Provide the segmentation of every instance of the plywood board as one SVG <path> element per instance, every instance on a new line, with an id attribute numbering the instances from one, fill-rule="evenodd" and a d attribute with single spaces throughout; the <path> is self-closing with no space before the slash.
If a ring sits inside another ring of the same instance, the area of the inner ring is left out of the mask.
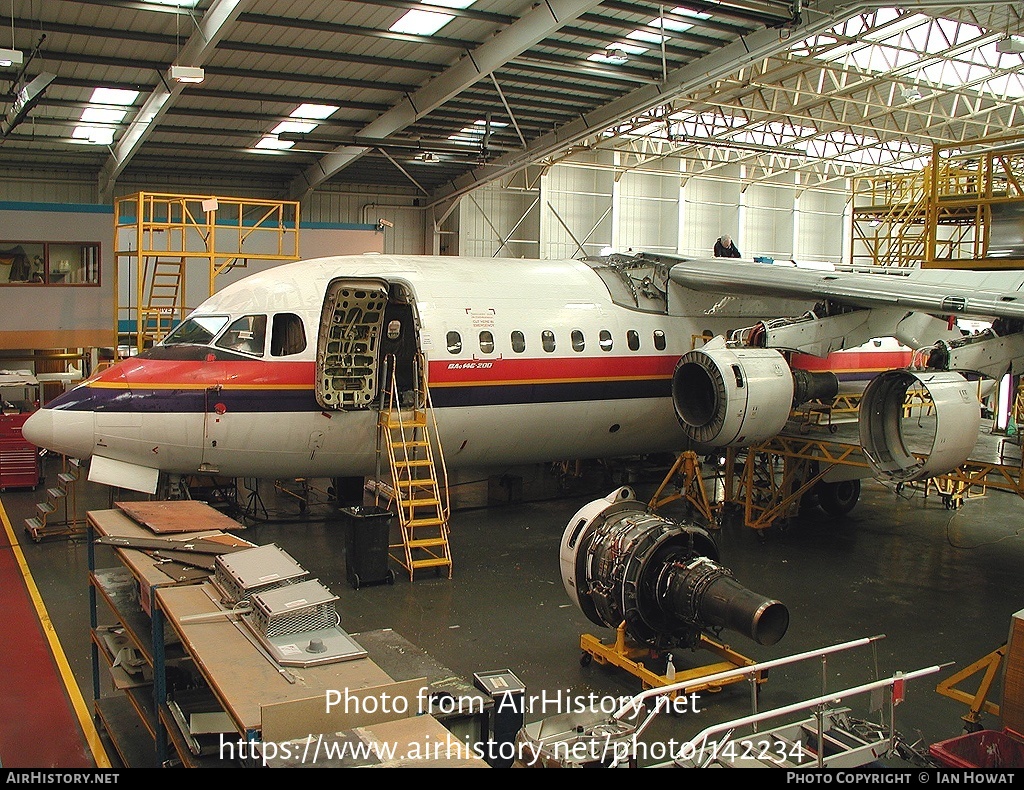
<path id="1" fill-rule="evenodd" d="M 215 615 L 221 610 L 219 592 L 208 582 L 198 584 L 160 588 L 156 594 L 160 608 L 165 613 L 168 625 L 175 631 L 225 709 L 231 715 L 240 733 L 248 730 L 259 731 L 262 726 L 261 708 L 275 703 L 305 699 L 326 694 L 329 690 L 342 689 L 358 690 L 377 687 L 393 682 L 392 678 L 367 657 L 359 659 L 304 668 L 282 668 L 262 651 L 246 633 L 247 626 Z M 212 621 L 194 617 L 214 614 Z"/>
<path id="2" fill-rule="evenodd" d="M 1008 641 L 1008 648 L 1004 660 L 1003 695 L 1000 712 L 1002 726 L 1018 732 L 1024 732 L 1024 609 L 1014 614 L 1011 618 Z"/>
<path id="3" fill-rule="evenodd" d="M 262 706 L 262 740 L 278 742 L 305 738 L 324 733 L 332 733 L 408 717 L 419 713 L 417 697 L 427 685 L 426 679 L 420 678 L 406 681 L 386 683 L 376 687 L 357 689 L 339 688 L 318 696 Z"/>
<path id="4" fill-rule="evenodd" d="M 227 516 L 206 503 L 198 500 L 174 500 L 170 501 L 141 501 L 115 502 L 115 506 L 124 512 L 138 523 L 147 527 L 154 533 L 174 533 L 213 530 L 227 531 L 245 529 L 244 525 Z"/>

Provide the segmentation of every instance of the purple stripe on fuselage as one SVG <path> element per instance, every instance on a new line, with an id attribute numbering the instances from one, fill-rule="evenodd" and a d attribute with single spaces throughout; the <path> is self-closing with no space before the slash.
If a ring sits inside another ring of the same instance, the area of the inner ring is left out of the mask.
<path id="1" fill-rule="evenodd" d="M 268 389 L 164 389 L 156 390 L 134 387 L 130 390 L 81 386 L 51 401 L 45 408 L 70 411 L 161 413 L 203 413 L 217 410 L 220 404 L 224 412 L 258 413 L 311 412 L 324 410 L 316 401 L 314 390 Z M 457 387 L 440 387 L 430 392 L 434 407 L 525 404 L 671 397 L 671 381 L 658 379 L 634 381 L 571 382 Z"/>

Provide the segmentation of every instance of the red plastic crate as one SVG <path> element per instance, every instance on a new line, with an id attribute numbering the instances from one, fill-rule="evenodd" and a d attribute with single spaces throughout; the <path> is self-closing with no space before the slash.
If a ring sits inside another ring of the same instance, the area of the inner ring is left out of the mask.
<path id="1" fill-rule="evenodd" d="M 1024 736 L 1007 728 L 1001 730 L 983 730 L 949 739 L 929 746 L 929 754 L 945 766 L 956 768 L 987 768 L 991 769 L 1024 768 Z"/>

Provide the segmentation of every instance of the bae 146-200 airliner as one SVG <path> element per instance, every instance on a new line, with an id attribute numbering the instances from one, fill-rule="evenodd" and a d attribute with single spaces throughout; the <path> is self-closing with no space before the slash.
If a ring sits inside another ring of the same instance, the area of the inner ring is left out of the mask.
<path id="1" fill-rule="evenodd" d="M 901 483 L 947 472 L 965 462 L 977 439 L 981 415 L 975 378 L 996 380 L 1024 365 L 1024 273 L 775 264 L 640 253 L 576 260 L 529 260 L 369 254 L 318 258 L 273 267 L 224 287 L 195 309 L 159 343 L 100 372 L 40 408 L 23 426 L 31 443 L 57 453 L 138 472 L 139 490 L 155 490 L 158 475 L 212 474 L 240 478 L 340 478 L 374 474 L 379 464 L 377 434 L 383 389 L 415 390 L 418 381 L 426 382 L 446 465 L 456 468 L 747 446 L 778 434 L 800 401 L 831 396 L 846 386 L 842 372 L 829 372 L 829 362 L 850 354 L 861 372 L 871 368 L 860 406 L 859 433 L 871 474 Z M 935 434 L 930 453 L 908 451 L 899 427 L 906 393 L 910 387 L 926 388 L 934 408 Z M 895 338 L 904 350 L 875 354 L 867 366 L 855 351 L 876 338 Z M 989 321 L 991 328 L 967 334 L 955 325 L 961 317 Z"/>

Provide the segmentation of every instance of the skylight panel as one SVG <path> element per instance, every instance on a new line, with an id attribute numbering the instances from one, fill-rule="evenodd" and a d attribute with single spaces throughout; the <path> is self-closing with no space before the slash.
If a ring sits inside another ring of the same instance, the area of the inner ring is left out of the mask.
<path id="1" fill-rule="evenodd" d="M 979 90 L 988 90 L 993 96 L 1020 99 L 1024 99 L 1024 81 L 1019 74 L 1008 74 L 1004 75 L 997 75 L 978 86 Z"/>
<path id="2" fill-rule="evenodd" d="M 117 110 L 91 107 L 84 110 L 80 120 L 86 124 L 107 123 L 114 124 L 119 122 L 126 116 L 126 110 Z"/>
<path id="3" fill-rule="evenodd" d="M 427 10 L 413 9 L 408 11 L 388 29 L 392 32 L 427 36 L 432 35 L 438 31 L 454 18 L 453 15 Z M 468 8 L 476 0 L 423 0 L 422 5 L 443 8 Z"/>
<path id="4" fill-rule="evenodd" d="M 310 122 L 290 121 L 286 121 L 280 123 L 271 130 L 270 135 L 278 135 L 285 132 L 303 133 L 307 133 L 316 128 L 318 124 Z"/>
<path id="5" fill-rule="evenodd" d="M 102 104 L 126 106 L 130 106 L 138 96 L 139 92 L 134 90 L 103 88 L 96 88 L 93 93 L 90 99 L 90 104 Z"/>
<path id="6" fill-rule="evenodd" d="M 410 10 L 390 27 L 389 31 L 399 33 L 429 36 L 437 32 L 455 17 L 450 15 L 433 12 L 416 10 Z"/>
<path id="7" fill-rule="evenodd" d="M 176 7 L 193 8 L 197 6 L 200 0 L 142 0 L 143 5 L 152 5 L 166 7 Z"/>
<path id="8" fill-rule="evenodd" d="M 642 41 L 660 45 L 662 38 L 660 34 L 644 28 L 635 30 L 628 34 L 627 34 L 626 38 L 633 40 Z M 665 39 L 669 38 L 666 32 Z"/>
<path id="9" fill-rule="evenodd" d="M 258 149 L 281 150 L 289 149 L 294 146 L 294 141 L 284 141 L 275 136 L 266 136 L 257 142 L 255 147 Z"/>
<path id="10" fill-rule="evenodd" d="M 87 107 L 83 112 L 80 119 L 81 123 L 72 130 L 73 139 L 89 144 L 102 145 L 111 145 L 116 130 L 113 126 L 123 120 L 127 113 L 127 108 L 131 106 L 140 92 L 132 90 L 103 88 L 95 88 L 90 98 L 90 104 L 109 105 L 102 107 Z M 98 126 L 94 124 L 110 124 L 111 126 Z M 126 109 L 115 109 L 120 106 Z"/>
<path id="11" fill-rule="evenodd" d="M 322 105 L 305 103 L 301 105 L 290 114 L 291 117 L 309 119 L 323 120 L 327 118 L 339 109 L 336 105 Z"/>
<path id="12" fill-rule="evenodd" d="M 87 144 L 104 145 L 109 145 L 113 142 L 114 128 L 81 125 L 83 126 L 76 126 L 72 133 L 73 138 Z"/>

